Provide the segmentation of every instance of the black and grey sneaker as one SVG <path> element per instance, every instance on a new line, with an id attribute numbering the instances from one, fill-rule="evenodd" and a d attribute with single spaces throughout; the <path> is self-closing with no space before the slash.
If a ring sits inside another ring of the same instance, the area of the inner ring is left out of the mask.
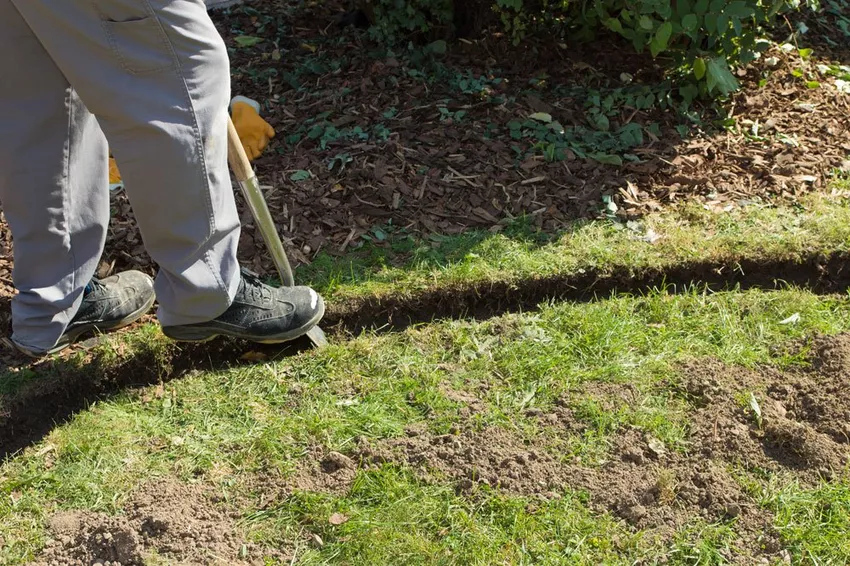
<path id="1" fill-rule="evenodd" d="M 9 339 L 6 343 L 10 343 L 19 351 L 31 357 L 38 358 L 57 353 L 67 348 L 84 335 L 93 332 L 104 332 L 113 331 L 127 326 L 137 321 L 149 311 L 155 302 L 153 280 L 146 274 L 136 271 L 127 271 L 102 279 L 94 278 L 85 288 L 82 302 L 78 311 L 67 327 L 65 332 L 54 348 L 46 352 L 34 351 Z"/>
<path id="2" fill-rule="evenodd" d="M 308 287 L 272 287 L 264 283 L 255 275 L 243 269 L 240 285 L 233 302 L 226 312 L 213 320 L 202 323 L 162 327 L 164 334 L 170 338 L 178 341 L 197 342 L 207 341 L 219 336 L 227 336 L 265 344 L 281 343 L 299 338 L 317 325 L 324 315 L 324 303 L 320 295 Z"/>

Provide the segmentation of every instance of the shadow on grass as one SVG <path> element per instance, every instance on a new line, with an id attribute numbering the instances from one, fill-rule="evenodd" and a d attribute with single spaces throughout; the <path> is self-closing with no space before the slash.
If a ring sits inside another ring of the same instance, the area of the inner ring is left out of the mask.
<path id="1" fill-rule="evenodd" d="M 850 285 L 849 253 L 837 252 L 831 255 L 815 254 L 796 261 L 775 260 L 684 263 L 672 268 L 638 270 L 622 267 L 604 275 L 591 272 L 568 274 L 510 282 L 474 282 L 413 292 L 389 298 L 368 296 L 330 306 L 323 325 L 330 338 L 338 341 L 368 329 L 378 333 L 399 332 L 412 325 L 443 319 L 485 319 L 506 313 L 533 310 L 541 303 L 552 300 L 587 302 L 622 293 L 638 295 L 661 289 L 671 293 L 686 292 L 695 286 L 711 291 L 734 289 L 775 289 L 791 286 L 805 288 L 817 294 L 844 293 Z M 200 345 L 178 346 L 163 339 L 152 324 L 137 332 L 127 334 L 127 353 L 121 351 L 121 346 L 100 346 L 87 353 L 77 353 L 66 358 L 31 364 L 21 359 L 8 359 L 0 369 L 0 459 L 5 459 L 41 440 L 55 427 L 64 423 L 96 401 L 109 398 L 126 390 L 178 378 L 192 371 L 221 370 L 239 364 L 252 363 L 242 359 L 245 352 L 260 352 L 262 360 L 279 360 L 311 348 L 306 338 L 283 346 L 258 346 L 223 340 Z"/>
<path id="2" fill-rule="evenodd" d="M 375 227 L 367 236 L 368 240 L 358 249 L 345 254 L 320 253 L 309 265 L 300 265 L 296 271 L 296 280 L 311 285 L 320 292 L 326 293 L 338 285 L 356 285 L 368 282 L 391 282 L 396 274 L 382 272 L 386 268 L 399 268 L 426 271 L 458 265 L 495 235 L 488 230 L 472 229 L 453 235 L 431 234 L 422 238 L 401 230 L 397 231 L 390 226 Z M 533 217 L 526 216 L 513 219 L 498 234 L 524 247 L 524 251 L 532 252 L 582 229 L 586 223 L 579 221 L 573 222 L 556 233 L 545 233 L 535 226 Z"/>

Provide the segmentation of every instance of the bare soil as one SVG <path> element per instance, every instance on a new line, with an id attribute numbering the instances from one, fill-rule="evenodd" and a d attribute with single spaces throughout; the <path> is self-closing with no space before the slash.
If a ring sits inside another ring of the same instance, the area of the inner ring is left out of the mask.
<path id="1" fill-rule="evenodd" d="M 95 564 L 114 566 L 139 566 L 145 564 L 152 554 L 176 563 L 191 565 L 227 565 L 246 566 L 264 563 L 263 556 L 282 556 L 281 552 L 258 548 L 242 540 L 236 527 L 234 514 L 226 510 L 200 486 L 190 486 L 169 481 L 157 481 L 143 486 L 132 494 L 121 515 L 113 516 L 96 513 L 70 511 L 58 513 L 49 519 L 49 528 L 52 539 L 34 563 L 35 566 L 89 566 Z"/>

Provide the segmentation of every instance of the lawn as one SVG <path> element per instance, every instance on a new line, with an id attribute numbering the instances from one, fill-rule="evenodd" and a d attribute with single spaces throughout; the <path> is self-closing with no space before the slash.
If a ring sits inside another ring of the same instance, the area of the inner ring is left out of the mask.
<path id="1" fill-rule="evenodd" d="M 485 316 L 448 318 L 352 334 L 343 328 L 331 333 L 333 344 L 324 350 L 254 350 L 242 344 L 222 345 L 237 359 L 228 367 L 197 350 L 181 351 L 165 340 L 153 323 L 142 327 L 5 381 L 7 402 L 24 394 L 34 412 L 45 411 L 64 381 L 96 378 L 103 388 L 78 411 L 7 459 L 0 470 L 0 534 L 4 561 L 101 558 L 127 563 L 330 563 L 367 564 L 667 563 L 700 564 L 779 562 L 838 564 L 849 560 L 850 488 L 847 479 L 847 368 L 850 363 L 850 299 L 842 290 L 777 284 L 776 289 L 709 289 L 696 278 L 692 283 L 564 301 L 542 295 L 533 309 L 494 308 Z M 674 242 L 652 244 L 605 225 L 582 225 L 570 237 L 530 246 L 528 238 L 454 242 L 463 255 L 411 260 L 405 269 L 378 267 L 355 257 L 346 277 L 328 274 L 319 263 L 309 272 L 345 321 L 352 301 L 393 295 L 395 289 L 455 289 L 460 282 L 514 282 L 542 269 L 544 277 L 592 269 L 600 278 L 623 269 L 664 269 Z M 847 240 L 846 205 L 839 199 L 814 201 L 810 210 L 757 209 L 728 223 L 686 222 L 672 214 L 647 221 L 681 243 L 718 240 L 690 251 L 689 261 L 706 265 L 730 260 L 740 253 L 789 266 L 798 258 L 842 252 Z M 112 387 L 112 378 L 137 372 L 121 385 L 150 382 L 148 386 Z M 501 263 L 488 253 L 514 251 Z"/>

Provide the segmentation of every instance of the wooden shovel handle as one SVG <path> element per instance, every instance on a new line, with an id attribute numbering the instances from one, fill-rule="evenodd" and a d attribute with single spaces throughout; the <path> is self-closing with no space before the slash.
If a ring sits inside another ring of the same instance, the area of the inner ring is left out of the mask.
<path id="1" fill-rule="evenodd" d="M 236 178 L 240 183 L 249 180 L 254 174 L 253 168 L 240 139 L 232 119 L 228 115 L 228 133 L 227 137 L 228 151 L 228 158 L 230 166 Z"/>

